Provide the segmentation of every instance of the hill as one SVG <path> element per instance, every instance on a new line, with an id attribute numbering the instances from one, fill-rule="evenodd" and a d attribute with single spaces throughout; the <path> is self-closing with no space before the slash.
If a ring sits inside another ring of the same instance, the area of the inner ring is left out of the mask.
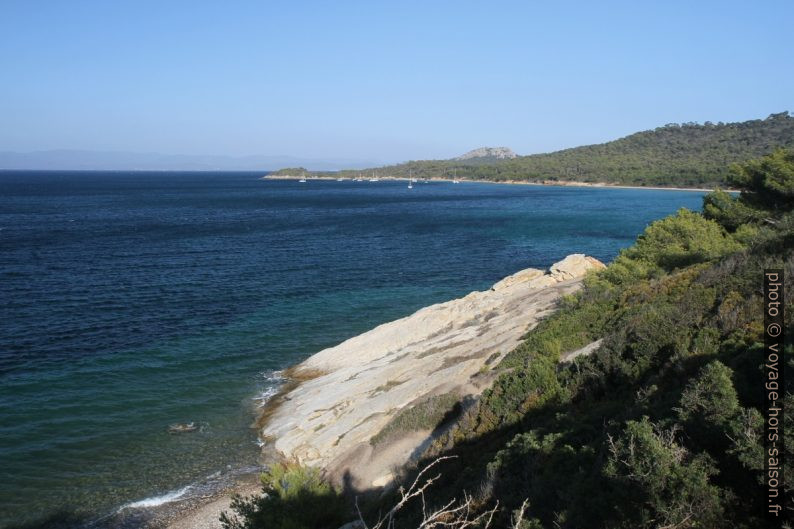
<path id="1" fill-rule="evenodd" d="M 484 147 L 472 150 L 460 156 L 452 159 L 455 161 L 494 161 L 506 159 L 513 159 L 519 156 L 510 149 L 506 147 Z"/>
<path id="2" fill-rule="evenodd" d="M 410 171 L 416 178 L 443 178 L 451 175 L 453 171 L 462 179 L 498 181 L 560 182 L 571 181 L 644 186 L 687 186 L 692 187 L 725 185 L 730 164 L 745 161 L 770 153 L 774 147 L 794 147 L 794 118 L 786 111 L 761 119 L 732 123 L 696 123 L 670 124 L 651 130 L 636 133 L 607 143 L 577 147 L 550 153 L 499 159 L 476 157 L 447 160 L 413 161 L 391 166 L 367 169 L 363 172 L 376 171 L 379 176 L 407 177 Z M 359 172 L 350 170 L 333 173 L 334 176 L 353 177 Z M 332 173 L 314 173 L 315 176 L 331 176 Z M 288 174 L 279 170 L 273 175 Z"/>

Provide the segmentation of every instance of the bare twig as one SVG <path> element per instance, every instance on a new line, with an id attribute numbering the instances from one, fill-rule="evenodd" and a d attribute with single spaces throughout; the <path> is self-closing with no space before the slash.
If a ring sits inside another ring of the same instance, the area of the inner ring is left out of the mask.
<path id="1" fill-rule="evenodd" d="M 400 499 L 392 508 L 371 527 L 365 521 L 360 510 L 356 499 L 356 509 L 360 522 L 364 529 L 394 529 L 396 515 L 413 498 L 420 498 L 422 506 L 422 520 L 416 529 L 465 529 L 477 526 L 486 529 L 490 526 L 494 515 L 498 509 L 498 503 L 492 508 L 476 514 L 475 502 L 471 495 L 464 492 L 463 500 L 459 502 L 454 498 L 432 512 L 428 510 L 424 492 L 436 481 L 440 478 L 441 473 L 427 479 L 426 474 L 435 466 L 446 459 L 453 459 L 457 456 L 446 456 L 437 458 L 420 471 L 413 482 L 407 490 L 401 487 L 399 491 Z M 520 523 L 526 506 L 526 501 L 520 511 L 515 523 Z"/>

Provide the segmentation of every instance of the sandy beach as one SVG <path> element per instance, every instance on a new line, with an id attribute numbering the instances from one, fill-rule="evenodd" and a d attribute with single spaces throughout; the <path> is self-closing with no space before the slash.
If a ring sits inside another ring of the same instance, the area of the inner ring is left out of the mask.
<path id="1" fill-rule="evenodd" d="M 663 187 L 659 186 L 632 186 L 598 182 L 560 181 L 544 181 L 540 182 L 516 180 L 497 181 L 485 180 L 476 180 L 461 178 L 458 182 L 488 184 L 520 185 L 539 186 L 564 187 L 599 188 L 673 191 L 704 192 L 714 192 L 717 188 Z M 282 175 L 274 176 L 264 175 L 262 180 L 301 180 L 304 176 Z M 309 176 L 306 181 L 318 180 L 329 181 L 337 181 L 338 177 L 314 176 Z M 382 181 L 408 181 L 405 177 L 384 176 L 377 178 Z M 429 178 L 428 182 L 454 182 L 448 178 Z M 718 188 L 731 193 L 738 193 L 739 190 L 728 188 Z"/>

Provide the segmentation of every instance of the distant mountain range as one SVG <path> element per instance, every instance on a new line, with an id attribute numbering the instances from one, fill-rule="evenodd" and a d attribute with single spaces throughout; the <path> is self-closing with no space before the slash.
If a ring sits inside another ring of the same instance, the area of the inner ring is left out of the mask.
<path id="1" fill-rule="evenodd" d="M 265 156 L 259 155 L 238 157 L 215 155 L 173 155 L 169 154 L 114 151 L 48 150 L 31 152 L 0 152 L 0 169 L 33 170 L 147 170 L 246 171 L 268 171 L 287 166 L 304 166 L 312 170 L 330 171 L 345 168 L 365 167 L 375 165 L 372 160 L 338 159 L 312 159 L 284 156 Z"/>
<path id="2" fill-rule="evenodd" d="M 786 111 L 765 118 L 735 123 L 697 123 L 669 124 L 601 144 L 576 147 L 546 154 L 516 156 L 507 148 L 480 148 L 452 160 L 412 161 L 400 164 L 366 169 L 360 172 L 374 171 L 378 176 L 404 178 L 410 174 L 417 178 L 450 178 L 454 173 L 458 178 L 497 181 L 562 182 L 581 182 L 649 186 L 708 187 L 725 184 L 730 164 L 760 157 L 779 147 L 794 148 L 794 118 Z M 335 172 L 336 177 L 353 177 L 360 171 Z M 331 173 L 314 172 L 314 176 L 331 176 Z M 292 174 L 287 171 L 274 174 Z"/>

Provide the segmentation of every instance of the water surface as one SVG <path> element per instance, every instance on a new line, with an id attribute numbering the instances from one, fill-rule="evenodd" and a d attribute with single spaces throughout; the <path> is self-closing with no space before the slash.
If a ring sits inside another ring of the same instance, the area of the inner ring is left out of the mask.
<path id="1" fill-rule="evenodd" d="M 273 390 L 274 372 L 380 323 L 409 314 L 420 307 L 481 289 L 524 267 L 545 267 L 571 253 L 586 253 L 608 262 L 648 224 L 683 206 L 699 210 L 701 193 L 644 190 L 436 183 L 416 184 L 410 191 L 404 182 L 264 181 L 250 173 L 0 172 L 0 526 L 70 516 L 93 519 L 127 504 L 167 494 L 207 478 L 217 479 L 257 464 L 257 438 L 250 426 L 262 397 Z M 168 435 L 168 424 L 194 420 L 202 431 L 184 435 Z"/>

